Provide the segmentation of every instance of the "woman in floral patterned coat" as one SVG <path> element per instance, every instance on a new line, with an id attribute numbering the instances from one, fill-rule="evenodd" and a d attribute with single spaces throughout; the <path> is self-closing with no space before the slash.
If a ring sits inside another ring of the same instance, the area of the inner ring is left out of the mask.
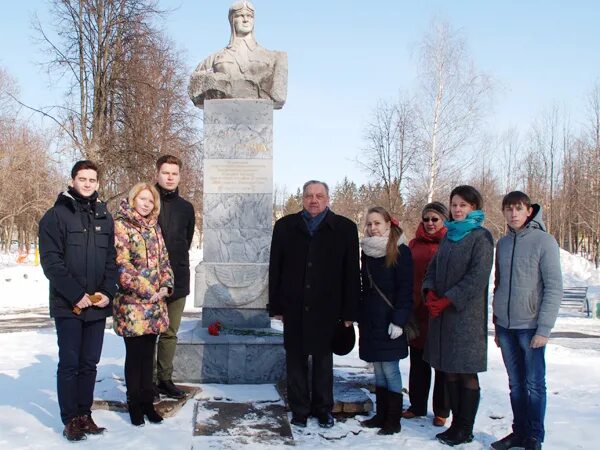
<path id="1" fill-rule="evenodd" d="M 150 422 L 160 423 L 163 419 L 153 408 L 153 359 L 155 343 L 158 335 L 167 330 L 169 322 L 165 298 L 169 296 L 173 288 L 173 273 L 169 263 L 168 253 L 157 221 L 160 210 L 160 197 L 155 187 L 148 183 L 138 183 L 131 189 L 127 198 L 122 200 L 119 210 L 115 218 L 115 242 L 119 275 L 119 289 L 114 299 L 113 307 L 114 325 L 116 333 L 124 338 L 126 348 L 125 371 L 129 411 L 132 424 L 139 426 L 144 425 L 144 415 Z"/>

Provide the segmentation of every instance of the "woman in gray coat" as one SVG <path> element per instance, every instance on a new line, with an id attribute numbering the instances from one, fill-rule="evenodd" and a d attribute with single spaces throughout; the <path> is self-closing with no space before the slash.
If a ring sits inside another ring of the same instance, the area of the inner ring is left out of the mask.
<path id="1" fill-rule="evenodd" d="M 435 436 L 442 442 L 451 446 L 473 441 L 473 425 L 478 407 L 480 395 L 478 372 L 487 371 L 487 302 L 488 282 L 493 262 L 493 239 L 489 231 L 482 226 L 485 217 L 482 210 L 483 200 L 480 193 L 474 187 L 463 185 L 453 189 L 450 196 L 450 220 L 445 223 L 448 229 L 446 237 L 441 241 L 439 249 L 429 266 L 423 284 L 423 291 L 426 297 L 426 305 L 430 313 L 429 333 L 423 358 L 433 367 L 447 374 L 446 387 L 452 412 L 452 423 L 449 429 Z"/>

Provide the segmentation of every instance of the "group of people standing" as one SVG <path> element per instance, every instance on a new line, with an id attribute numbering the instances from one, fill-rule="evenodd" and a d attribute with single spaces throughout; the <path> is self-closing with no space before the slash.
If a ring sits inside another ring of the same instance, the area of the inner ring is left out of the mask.
<path id="1" fill-rule="evenodd" d="M 44 215 L 39 225 L 39 243 L 41 264 L 50 284 L 50 314 L 55 320 L 59 353 L 57 376 L 57 390 L 64 437 L 70 441 L 80 441 L 90 434 L 102 434 L 106 428 L 98 426 L 92 418 L 91 411 L 97 367 L 101 354 L 106 318 L 112 315 L 115 332 L 124 338 L 126 352 L 124 372 L 131 423 L 141 427 L 146 419 L 157 424 L 163 420 L 154 407 L 154 399 L 161 394 L 174 398 L 184 398 L 186 393 L 174 385 L 172 380 L 173 364 L 179 326 L 189 288 L 189 253 L 195 226 L 194 207 L 179 195 L 181 160 L 173 155 L 164 155 L 158 159 L 156 166 L 156 183 L 136 183 L 122 201 L 113 220 L 104 203 L 98 199 L 98 168 L 94 162 L 87 160 L 78 161 L 72 168 L 69 188 L 58 196 L 54 206 Z M 155 346 L 157 365 L 157 385 L 154 380 Z"/>
<path id="2" fill-rule="evenodd" d="M 331 412 L 333 406 L 332 337 L 338 322 L 348 327 L 359 321 L 359 358 L 373 364 L 375 379 L 376 415 L 361 423 L 367 428 L 379 428 L 378 434 L 390 435 L 401 431 L 401 418 L 410 419 L 426 415 L 433 368 L 435 375 L 433 395 L 433 425 L 443 427 L 452 412 L 451 426 L 435 436 L 441 443 L 453 446 L 473 441 L 473 429 L 481 394 L 478 373 L 487 371 L 488 313 L 488 284 L 494 260 L 494 239 L 485 227 L 482 196 L 473 186 L 461 185 L 453 189 L 449 197 L 449 208 L 439 202 L 428 203 L 423 209 L 415 237 L 408 244 L 398 221 L 382 207 L 371 207 L 367 213 L 359 260 L 359 242 L 356 224 L 329 209 L 329 189 L 325 182 L 310 180 L 303 186 L 303 210 L 276 221 L 272 239 L 269 285 L 269 308 L 272 316 L 283 321 L 287 368 L 287 391 L 293 426 L 306 427 L 309 416 L 316 417 L 321 428 L 335 425 Z M 562 292 L 562 279 L 557 242 L 545 230 L 539 205 L 534 205 L 526 194 L 515 190 L 503 198 L 502 209 L 509 233 L 497 243 L 493 315 L 496 344 L 500 347 L 509 378 L 510 398 L 514 418 L 512 433 L 490 445 L 497 450 L 514 448 L 541 449 L 544 438 L 544 419 L 546 398 L 544 349 L 558 313 Z M 398 363 L 410 352 L 409 393 L 410 406 L 403 411 L 402 379 Z M 312 359 L 312 393 L 309 387 L 308 358 Z"/>
<path id="3" fill-rule="evenodd" d="M 309 416 L 316 417 L 321 428 L 333 427 L 333 367 L 332 344 L 335 328 L 359 326 L 359 356 L 374 365 L 376 414 L 361 424 L 385 436 L 401 432 L 401 420 L 426 416 L 432 368 L 435 372 L 433 396 L 433 425 L 442 427 L 452 412 L 451 427 L 435 436 L 440 442 L 452 446 L 473 441 L 473 427 L 481 395 L 478 374 L 487 370 L 488 283 L 494 259 L 494 240 L 484 225 L 483 198 L 475 188 L 465 185 L 454 188 L 449 197 L 449 208 L 437 201 L 424 206 L 415 237 L 408 243 L 398 220 L 381 206 L 368 209 L 363 237 L 359 243 L 357 224 L 329 209 L 329 188 L 326 183 L 312 179 L 303 186 L 303 211 L 283 217 L 274 224 L 269 267 L 269 312 L 284 323 L 288 400 L 294 426 L 306 427 Z M 59 352 L 57 390 L 64 435 L 70 441 L 83 440 L 89 434 L 104 433 L 91 417 L 96 370 L 101 354 L 106 318 L 112 314 L 115 332 L 125 339 L 125 378 L 130 419 L 133 425 L 163 422 L 152 402 L 158 393 L 181 399 L 186 395 L 172 383 L 173 362 L 179 326 L 189 288 L 189 254 L 195 223 L 193 206 L 177 193 L 182 163 L 176 156 L 164 155 L 156 163 L 156 183 L 137 183 L 121 202 L 114 220 L 98 197 L 98 167 L 88 159 L 74 164 L 68 190 L 63 192 L 38 224 L 41 265 L 50 282 L 50 314 L 55 320 Z M 493 316 L 496 343 L 500 348 L 508 372 L 513 421 L 512 433 L 490 445 L 497 450 L 515 448 L 542 449 L 546 400 L 544 349 L 560 308 L 562 280 L 557 242 L 545 230 L 540 206 L 532 203 L 527 195 L 516 190 L 503 197 L 502 208 L 509 233 L 497 242 Z M 398 362 L 410 354 L 409 407 L 403 411 L 403 384 Z M 152 373 L 157 339 L 157 385 Z"/>

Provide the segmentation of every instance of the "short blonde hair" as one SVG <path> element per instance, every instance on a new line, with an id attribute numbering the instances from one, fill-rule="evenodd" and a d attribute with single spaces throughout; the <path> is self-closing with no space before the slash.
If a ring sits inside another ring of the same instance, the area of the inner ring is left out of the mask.
<path id="1" fill-rule="evenodd" d="M 157 217 L 160 212 L 160 196 L 158 191 L 154 185 L 150 183 L 146 182 L 139 182 L 134 185 L 130 190 L 128 194 L 128 202 L 131 207 L 134 208 L 134 201 L 137 196 L 144 190 L 148 190 L 152 193 L 154 201 L 154 208 L 150 214 L 156 214 Z"/>

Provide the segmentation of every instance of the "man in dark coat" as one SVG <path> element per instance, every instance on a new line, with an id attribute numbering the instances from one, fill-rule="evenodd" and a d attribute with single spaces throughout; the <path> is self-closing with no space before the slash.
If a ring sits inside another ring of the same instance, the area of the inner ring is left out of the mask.
<path id="1" fill-rule="evenodd" d="M 167 331 L 160 335 L 157 348 L 157 369 L 158 391 L 162 394 L 172 398 L 180 399 L 185 397 L 185 392 L 175 386 L 172 380 L 173 363 L 177 342 L 177 336 L 187 296 L 190 291 L 190 272 L 189 253 L 195 229 L 195 215 L 193 205 L 179 195 L 178 188 L 182 163 L 178 157 L 171 155 L 163 155 L 157 160 L 156 167 L 157 171 L 156 175 L 157 185 L 161 199 L 161 208 L 159 218 L 159 222 L 169 255 L 169 259 L 174 275 L 174 287 L 172 295 L 167 299 L 167 303 L 169 319 L 169 327 Z"/>
<path id="2" fill-rule="evenodd" d="M 85 160 L 76 163 L 71 172 L 70 188 L 58 196 L 54 206 L 44 215 L 39 224 L 39 244 L 41 265 L 49 282 L 49 304 L 50 314 L 55 320 L 59 354 L 57 377 L 57 390 L 61 419 L 65 426 L 63 434 L 70 441 L 84 440 L 87 434 L 99 434 L 106 430 L 95 424 L 91 416 L 91 409 L 98 363 L 101 355 L 106 317 L 112 315 L 111 301 L 117 290 L 117 270 L 115 262 L 114 231 L 113 219 L 106 209 L 106 205 L 98 200 L 98 169 L 93 162 Z"/>
<path id="3" fill-rule="evenodd" d="M 320 427 L 332 427 L 334 422 L 331 413 L 333 405 L 333 360 L 331 343 L 337 321 L 341 319 L 348 328 L 355 319 L 360 290 L 358 235 L 356 225 L 347 218 L 337 215 L 328 208 L 329 200 L 328 186 L 323 182 L 311 180 L 303 186 L 303 211 L 286 216 L 277 221 L 274 227 L 271 246 L 269 276 L 269 305 L 270 315 L 284 322 L 284 343 L 286 351 L 288 401 L 293 415 L 292 424 L 304 427 L 310 414 L 317 416 Z M 312 355 L 312 402 L 308 382 L 308 355 Z"/>

